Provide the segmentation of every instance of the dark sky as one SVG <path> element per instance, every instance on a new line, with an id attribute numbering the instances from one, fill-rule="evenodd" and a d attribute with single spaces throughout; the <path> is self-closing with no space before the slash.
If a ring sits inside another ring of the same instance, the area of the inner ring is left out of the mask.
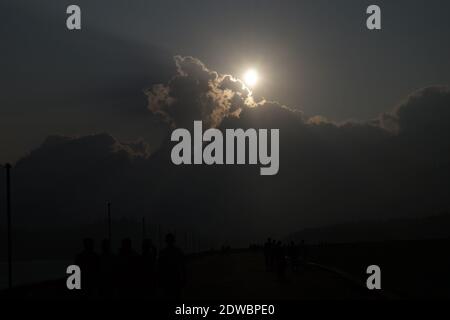
<path id="1" fill-rule="evenodd" d="M 99 132 L 108 132 L 122 139 L 145 138 L 152 146 L 159 143 L 162 128 L 146 108 L 146 97 L 141 91 L 155 83 L 165 82 L 173 73 L 173 54 L 193 55 L 213 70 L 239 77 L 249 67 L 257 68 L 263 80 L 255 90 L 256 94 L 302 110 L 308 115 L 321 115 L 336 121 L 351 119 L 368 120 L 376 117 L 382 112 L 390 110 L 413 91 L 429 85 L 450 83 L 449 1 L 375 1 L 382 9 L 382 32 L 370 32 L 365 27 L 365 10 L 372 1 L 347 0 L 343 1 L 135 1 L 16 1 L 2 1 L 0 12 L 2 48 L 0 81 L 2 88 L 0 115 L 0 162 L 14 161 L 40 144 L 50 134 L 80 135 Z M 65 8 L 74 2 L 82 8 L 82 31 L 70 32 L 65 28 Z"/>
<path id="2" fill-rule="evenodd" d="M 82 31 L 66 30 L 66 8 L 73 1 L 3 1 L 0 6 L 1 35 L 0 84 L 0 163 L 15 160 L 13 186 L 15 222 L 29 225 L 82 223 L 103 218 L 105 201 L 113 199 L 115 217 L 146 217 L 161 225 L 205 230 L 218 237 L 252 238 L 273 232 L 284 234 L 307 227 L 346 221 L 418 216 L 449 212 L 450 164 L 450 83 L 449 1 L 376 1 L 382 8 L 382 31 L 369 31 L 366 27 L 366 7 L 373 2 L 352 0 L 339 1 L 75 1 L 82 8 Z M 186 127 L 199 117 L 222 130 L 226 128 L 280 128 L 280 170 L 276 176 L 260 176 L 256 166 L 175 166 L 170 160 L 169 123 Z M 259 71 L 261 80 L 253 91 L 257 107 L 245 100 L 248 91 L 224 73 L 239 77 L 251 66 Z"/>

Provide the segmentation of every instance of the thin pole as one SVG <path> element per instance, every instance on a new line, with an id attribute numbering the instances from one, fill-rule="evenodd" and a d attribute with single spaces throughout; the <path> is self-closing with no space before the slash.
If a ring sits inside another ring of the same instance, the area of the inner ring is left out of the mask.
<path id="1" fill-rule="evenodd" d="M 109 202 L 107 202 L 107 211 L 108 227 L 108 237 L 110 244 L 112 239 L 111 224 L 111 203 Z"/>
<path id="2" fill-rule="evenodd" d="M 8 288 L 11 289 L 12 287 L 12 237 L 11 214 L 11 199 L 10 176 L 10 172 L 11 166 L 8 162 L 5 166 L 6 170 L 6 192 L 7 220 L 7 231 L 8 253 Z"/>

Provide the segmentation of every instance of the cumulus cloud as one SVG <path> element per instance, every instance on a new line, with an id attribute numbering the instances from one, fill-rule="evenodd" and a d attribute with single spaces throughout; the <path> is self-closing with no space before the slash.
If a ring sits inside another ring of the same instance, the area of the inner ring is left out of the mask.
<path id="1" fill-rule="evenodd" d="M 24 179 L 16 179 L 17 186 L 33 186 L 21 194 L 23 199 L 36 199 L 23 208 L 18 205 L 16 209 L 25 213 L 34 208 L 49 208 L 42 214 L 72 214 L 76 210 L 98 210 L 91 204 L 113 198 L 125 208 L 122 214 L 139 216 L 150 209 L 154 220 L 195 226 L 216 235 L 235 232 L 238 225 L 249 238 L 271 232 L 288 232 L 309 225 L 327 224 L 344 220 L 416 215 L 450 210 L 450 140 L 450 90 L 446 87 L 432 87 L 421 90 L 411 95 L 395 109 L 371 121 L 336 123 L 318 115 L 307 120 L 301 112 L 276 102 L 263 100 L 255 101 L 249 89 L 231 75 L 222 75 L 209 69 L 196 58 L 176 56 L 177 74 L 166 84 L 156 85 L 147 91 L 150 110 L 172 125 L 190 128 L 193 120 L 203 120 L 207 125 L 219 128 L 280 128 L 280 170 L 278 175 L 271 177 L 261 177 L 254 166 L 173 166 L 170 160 L 170 143 L 163 143 L 161 149 L 147 157 L 149 149 L 142 142 L 124 143 L 106 135 L 71 138 L 57 136 L 51 137 L 37 150 L 18 163 L 16 173 Z M 65 200 L 55 204 L 44 199 L 49 194 Z M 78 196 L 78 201 L 74 204 L 74 195 Z"/>
<path id="2" fill-rule="evenodd" d="M 121 142 L 109 134 L 103 133 L 77 137 L 71 136 L 51 135 L 38 148 L 30 152 L 31 153 L 18 161 L 16 165 L 17 171 L 25 176 L 38 176 L 42 174 L 48 174 L 58 176 L 70 174 L 78 170 L 82 170 L 88 167 L 93 167 L 99 164 L 108 164 L 108 168 L 112 169 L 117 163 L 149 158 L 150 152 L 150 148 L 144 141 L 140 140 L 129 142 Z"/>
<path id="3" fill-rule="evenodd" d="M 328 125 L 347 127 L 360 124 L 350 121 L 339 124 L 320 115 L 312 116 L 308 120 L 298 108 L 293 108 L 283 105 L 276 101 L 269 101 L 263 98 L 257 99 L 253 96 L 251 91 L 241 80 L 229 75 L 221 74 L 208 68 L 199 59 L 189 56 L 185 57 L 177 55 L 173 58 L 176 65 L 176 73 L 167 84 L 157 84 L 144 91 L 148 99 L 148 109 L 155 114 L 159 115 L 173 127 L 184 127 L 189 128 L 194 120 L 203 120 L 205 127 L 220 127 L 225 119 L 228 126 L 235 124 L 235 120 L 248 115 L 258 115 L 259 125 L 263 123 L 267 114 L 270 123 L 269 127 L 276 127 L 284 124 L 277 121 L 277 116 L 284 115 L 284 123 L 295 119 L 297 125 L 323 126 Z M 387 130 L 397 126 L 396 115 L 385 113 L 378 119 L 364 123 L 369 126 L 382 128 Z M 393 122 L 388 129 L 388 118 L 392 118 Z M 252 111 L 257 107 L 258 111 Z M 245 124 L 244 120 L 240 123 Z"/>
<path id="4" fill-rule="evenodd" d="M 449 131 L 448 119 L 450 119 L 450 88 L 447 86 L 432 86 L 418 90 L 410 95 L 391 112 L 383 113 L 380 118 L 382 126 L 387 129 L 395 131 L 402 134 L 410 134 L 427 135 L 441 131 Z"/>
<path id="5" fill-rule="evenodd" d="M 243 109 L 256 106 L 258 102 L 254 101 L 252 94 L 242 81 L 229 75 L 223 75 L 209 69 L 198 59 L 191 57 L 174 56 L 177 69 L 177 74 L 166 84 L 158 84 L 145 91 L 148 98 L 148 107 L 151 112 L 161 115 L 172 127 L 187 127 L 191 125 L 194 120 L 202 120 L 207 127 L 217 127 L 225 117 L 236 117 Z"/>

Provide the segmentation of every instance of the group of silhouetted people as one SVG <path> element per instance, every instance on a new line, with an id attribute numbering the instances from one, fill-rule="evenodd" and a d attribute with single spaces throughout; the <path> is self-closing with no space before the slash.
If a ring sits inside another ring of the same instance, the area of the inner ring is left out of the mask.
<path id="1" fill-rule="evenodd" d="M 180 298 L 182 288 L 185 284 L 186 276 L 184 256 L 182 250 L 175 246 L 175 236 L 171 234 L 166 234 L 166 247 L 158 252 L 150 239 L 143 239 L 141 254 L 135 251 L 129 238 L 123 239 L 118 254 L 114 254 L 111 249 L 110 241 L 106 239 L 102 241 L 100 254 L 95 252 L 93 239 L 88 238 L 83 241 L 83 251 L 76 256 L 75 263 L 81 270 L 81 292 L 83 296 L 93 298 L 158 298 L 175 300 Z"/>
<path id="2" fill-rule="evenodd" d="M 295 244 L 292 240 L 287 246 L 280 241 L 278 241 L 268 238 L 263 247 L 264 256 L 265 260 L 266 270 L 275 272 L 280 280 L 284 280 L 287 266 L 289 264 L 294 272 L 299 271 L 301 265 L 305 263 L 306 259 L 306 246 L 304 240 L 299 244 Z"/>

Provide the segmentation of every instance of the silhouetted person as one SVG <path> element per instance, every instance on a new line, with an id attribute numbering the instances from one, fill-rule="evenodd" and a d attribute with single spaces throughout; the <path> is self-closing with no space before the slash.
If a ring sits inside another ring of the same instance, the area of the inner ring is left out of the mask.
<path id="1" fill-rule="evenodd" d="M 100 266 L 99 283 L 100 295 L 103 297 L 113 297 L 114 295 L 116 278 L 115 278 L 117 266 L 116 265 L 116 258 L 111 251 L 110 242 L 107 238 L 102 241 L 102 250 L 100 256 Z"/>
<path id="2" fill-rule="evenodd" d="M 158 271 L 161 290 L 162 290 L 163 298 L 171 300 L 178 300 L 181 296 L 181 290 L 185 283 L 186 277 L 185 265 L 183 252 L 179 248 L 175 246 L 175 238 L 173 234 L 167 234 L 166 239 L 167 247 L 160 251 L 158 263 Z"/>
<path id="3" fill-rule="evenodd" d="M 95 295 L 97 288 L 98 283 L 99 265 L 99 256 L 95 253 L 94 248 L 94 243 L 93 239 L 89 238 L 85 238 L 83 241 L 83 251 L 76 256 L 75 260 L 75 264 L 79 266 L 81 270 L 81 291 L 84 296 L 91 297 Z"/>
<path id="4" fill-rule="evenodd" d="M 267 271 L 271 271 L 272 269 L 272 263 L 271 265 L 272 256 L 271 258 L 272 252 L 272 239 L 270 238 L 268 238 L 264 245 L 263 251 L 264 249 L 264 254 L 266 269 Z"/>
<path id="5" fill-rule="evenodd" d="M 275 246 L 274 251 L 274 257 L 276 270 L 278 277 L 280 280 L 284 280 L 285 276 L 286 263 L 284 246 L 282 245 L 281 241 L 278 241 Z"/>
<path id="6" fill-rule="evenodd" d="M 288 247 L 287 253 L 289 257 L 291 263 L 291 267 L 293 271 L 297 271 L 299 266 L 299 247 L 295 245 L 296 244 L 292 241 L 291 241 Z"/>
<path id="7" fill-rule="evenodd" d="M 273 271 L 276 267 L 276 241 L 274 240 L 272 240 L 269 247 L 269 270 Z"/>
<path id="8" fill-rule="evenodd" d="M 305 241 L 306 240 L 301 240 L 301 242 L 299 246 L 299 253 L 301 260 L 302 263 L 306 263 L 306 262 L 308 258 L 308 252 L 307 247 Z"/>
<path id="9" fill-rule="evenodd" d="M 118 270 L 117 274 L 118 278 L 117 281 L 119 285 L 119 290 L 121 297 L 127 298 L 131 297 L 135 297 L 138 295 L 139 273 L 139 258 L 138 254 L 134 251 L 132 247 L 132 243 L 130 238 L 126 238 L 122 240 L 121 247 L 119 251 L 118 262 Z"/>
<path id="10" fill-rule="evenodd" d="M 155 247 L 150 239 L 144 239 L 142 245 L 142 254 L 140 258 L 141 285 L 141 292 L 144 296 L 148 296 L 152 294 L 155 284 L 156 261 L 157 255 L 157 251 Z"/>

